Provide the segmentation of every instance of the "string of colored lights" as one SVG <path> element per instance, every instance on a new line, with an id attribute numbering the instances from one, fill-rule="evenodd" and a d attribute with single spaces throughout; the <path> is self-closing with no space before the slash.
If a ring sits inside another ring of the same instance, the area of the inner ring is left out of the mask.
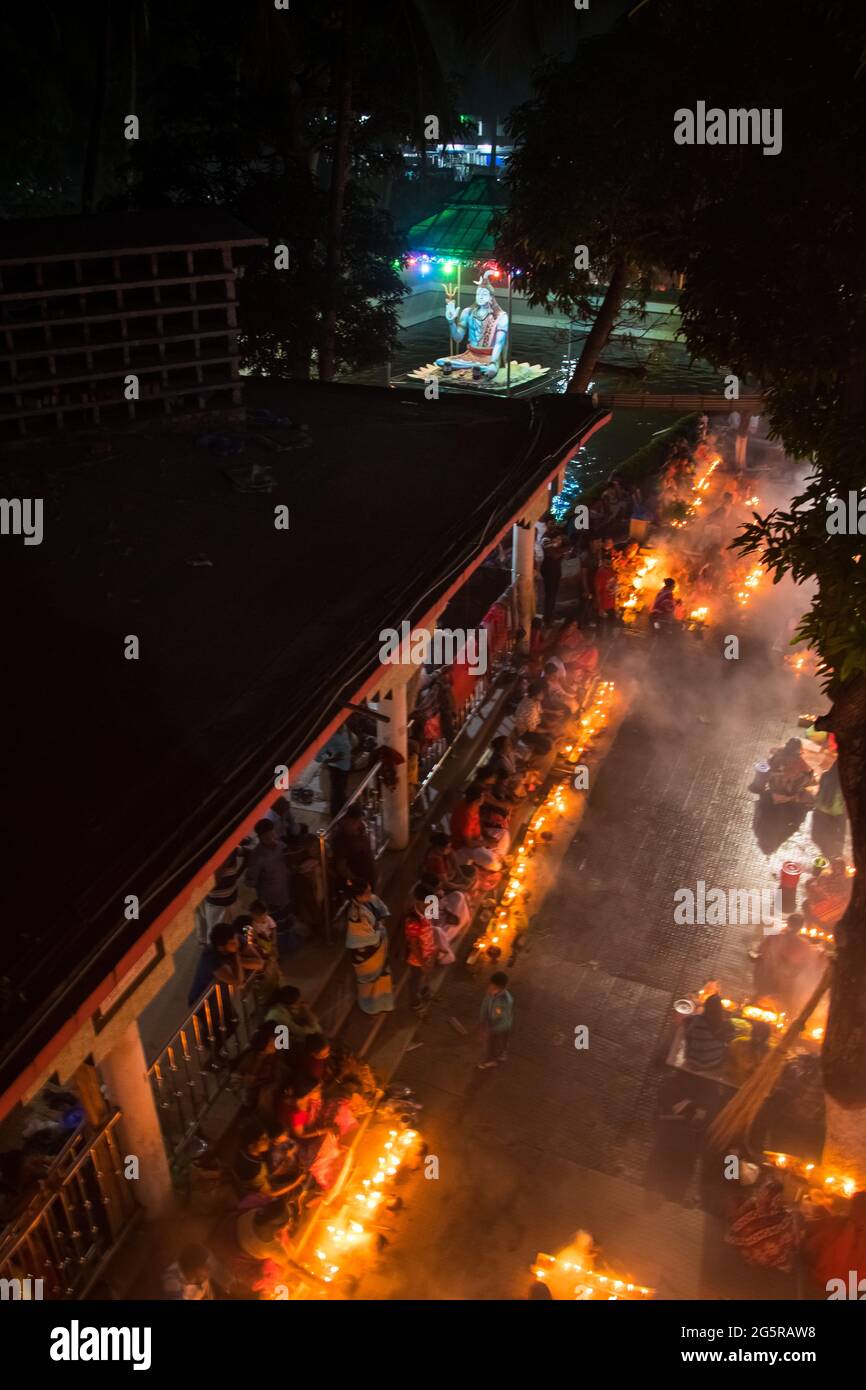
<path id="1" fill-rule="evenodd" d="M 433 269 L 440 267 L 446 276 L 453 274 L 460 268 L 476 268 L 488 271 L 494 279 L 507 277 L 510 269 L 502 267 L 494 260 L 488 258 L 464 259 L 456 256 L 432 255 L 425 253 L 410 253 L 401 260 L 396 258 L 392 263 L 392 267 L 396 270 L 412 269 L 423 275 L 430 274 Z M 519 268 L 510 268 L 512 279 L 521 276 L 523 271 Z"/>

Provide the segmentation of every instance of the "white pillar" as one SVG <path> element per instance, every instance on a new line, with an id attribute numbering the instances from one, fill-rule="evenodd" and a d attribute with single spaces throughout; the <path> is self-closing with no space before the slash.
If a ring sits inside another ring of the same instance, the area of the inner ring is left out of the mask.
<path id="1" fill-rule="evenodd" d="M 146 1061 L 137 1021 L 133 1020 L 99 1066 L 110 1101 L 121 1111 L 122 1163 L 131 1155 L 138 1159 L 138 1179 L 127 1179 L 133 1183 L 135 1195 L 149 1218 L 154 1219 L 166 1214 L 172 1207 L 174 1192 L 157 1110 L 147 1072 Z"/>
<path id="2" fill-rule="evenodd" d="M 415 668 L 407 667 L 397 675 L 394 685 L 386 699 L 379 701 L 376 707 L 379 713 L 388 716 L 388 723 L 381 726 L 383 744 L 399 753 L 403 760 L 396 768 L 396 784 L 394 788 L 383 786 L 383 819 L 390 847 L 396 849 L 404 849 L 408 846 L 410 827 L 407 767 L 408 754 L 406 685 Z"/>
<path id="3" fill-rule="evenodd" d="M 528 640 L 535 611 L 534 554 L 535 530 L 534 523 L 524 519 L 528 524 L 522 525 L 515 523 L 513 527 L 512 580 L 515 590 L 519 625 L 525 629 Z"/>

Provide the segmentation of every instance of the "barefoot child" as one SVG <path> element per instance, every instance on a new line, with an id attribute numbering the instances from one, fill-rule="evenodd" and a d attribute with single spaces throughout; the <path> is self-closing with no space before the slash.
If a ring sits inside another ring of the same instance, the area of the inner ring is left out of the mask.
<path id="1" fill-rule="evenodd" d="M 482 1001 L 480 1014 L 481 1028 L 485 1038 L 486 1058 L 478 1064 L 478 1069 L 487 1069 L 506 1061 L 508 1042 L 513 1020 L 513 998 L 507 989 L 508 975 L 503 972 L 495 972 L 490 978 L 488 989 Z"/>

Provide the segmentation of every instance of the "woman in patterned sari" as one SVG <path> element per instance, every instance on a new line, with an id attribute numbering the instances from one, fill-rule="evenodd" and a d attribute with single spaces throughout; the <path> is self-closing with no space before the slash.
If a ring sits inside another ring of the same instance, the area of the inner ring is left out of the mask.
<path id="1" fill-rule="evenodd" d="M 394 1010 L 394 1005 L 389 959 L 389 942 L 387 929 L 388 909 L 382 901 L 374 895 L 368 882 L 353 880 L 348 883 L 349 900 L 348 904 L 346 945 L 356 974 L 359 1008 L 369 1015 Z"/>

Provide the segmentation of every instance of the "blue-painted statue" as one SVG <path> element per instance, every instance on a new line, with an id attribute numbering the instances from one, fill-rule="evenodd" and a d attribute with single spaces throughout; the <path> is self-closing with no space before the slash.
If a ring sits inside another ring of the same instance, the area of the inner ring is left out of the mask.
<path id="1" fill-rule="evenodd" d="M 468 333 L 468 342 L 465 350 L 436 360 L 436 364 L 445 376 L 456 370 L 472 369 L 473 380 L 495 379 L 505 351 L 509 324 L 508 315 L 498 304 L 489 283 L 491 271 L 484 271 L 480 280 L 472 282 L 477 286 L 474 306 L 458 312 L 456 301 L 457 286 L 445 284 L 446 303 L 445 312 L 454 346 L 457 350 Z"/>

